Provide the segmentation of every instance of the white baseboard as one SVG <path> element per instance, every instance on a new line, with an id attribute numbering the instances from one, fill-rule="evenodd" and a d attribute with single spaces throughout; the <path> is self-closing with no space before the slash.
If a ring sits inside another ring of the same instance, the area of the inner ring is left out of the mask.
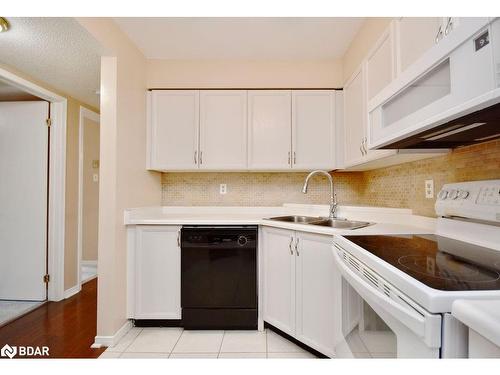
<path id="1" fill-rule="evenodd" d="M 82 266 L 86 266 L 97 267 L 97 260 L 82 260 L 81 263 Z"/>
<path id="2" fill-rule="evenodd" d="M 92 276 L 91 276 L 85 279 L 82 279 L 81 282 L 82 285 L 98 277 L 96 276 L 98 275 L 94 275 Z"/>
<path id="3" fill-rule="evenodd" d="M 79 285 L 75 285 L 75 286 L 64 291 L 64 299 L 70 298 L 71 297 L 75 295 L 81 291 L 81 286 Z"/>
<path id="4" fill-rule="evenodd" d="M 94 344 L 91 345 L 92 348 L 111 347 L 115 346 L 120 340 L 133 326 L 132 321 L 128 320 L 124 324 L 114 335 L 110 336 L 96 336 L 95 339 Z"/>

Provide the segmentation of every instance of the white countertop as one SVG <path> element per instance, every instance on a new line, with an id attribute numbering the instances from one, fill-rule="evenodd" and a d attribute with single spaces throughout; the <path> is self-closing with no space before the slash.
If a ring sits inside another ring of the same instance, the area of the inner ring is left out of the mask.
<path id="1" fill-rule="evenodd" d="M 124 225 L 261 225 L 329 235 L 336 234 L 396 234 L 419 233 L 434 233 L 436 220 L 435 219 L 413 215 L 411 210 L 391 208 L 351 206 L 339 206 L 338 216 L 354 220 L 368 221 L 374 224 L 367 227 L 354 230 L 344 230 L 307 224 L 300 224 L 266 220 L 272 217 L 290 215 L 300 215 L 322 217 L 328 216 L 328 205 L 322 205 L 284 204 L 283 206 L 269 207 L 217 207 L 201 206 L 195 207 L 167 206 L 149 207 L 126 209 L 124 217 Z"/>
<path id="2" fill-rule="evenodd" d="M 500 347 L 500 300 L 455 300 L 452 306 L 452 315 L 470 328 Z"/>

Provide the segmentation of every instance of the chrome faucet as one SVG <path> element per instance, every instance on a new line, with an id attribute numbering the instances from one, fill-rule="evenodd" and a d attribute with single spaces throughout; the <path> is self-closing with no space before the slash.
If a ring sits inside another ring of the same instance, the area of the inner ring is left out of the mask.
<path id="1" fill-rule="evenodd" d="M 308 187 L 309 179 L 316 174 L 321 174 L 325 175 L 328 179 L 330 184 L 330 207 L 329 218 L 333 219 L 337 218 L 337 217 L 336 213 L 338 204 L 337 202 L 336 195 L 334 192 L 334 185 L 332 176 L 327 172 L 322 170 L 315 170 L 311 172 L 310 172 L 306 179 L 302 189 L 302 193 L 306 194 L 307 192 Z"/>

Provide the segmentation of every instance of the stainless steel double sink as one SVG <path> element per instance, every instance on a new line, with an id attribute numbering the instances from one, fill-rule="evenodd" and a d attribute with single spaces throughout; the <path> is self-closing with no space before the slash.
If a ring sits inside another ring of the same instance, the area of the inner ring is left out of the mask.
<path id="1" fill-rule="evenodd" d="M 269 219 L 269 220 L 301 224 L 314 225 L 333 228 L 340 229 L 344 229 L 351 230 L 365 227 L 371 224 L 370 222 L 357 221 L 353 221 L 345 219 L 339 218 L 312 217 L 306 216 L 290 215 L 288 216 L 274 217 Z"/>

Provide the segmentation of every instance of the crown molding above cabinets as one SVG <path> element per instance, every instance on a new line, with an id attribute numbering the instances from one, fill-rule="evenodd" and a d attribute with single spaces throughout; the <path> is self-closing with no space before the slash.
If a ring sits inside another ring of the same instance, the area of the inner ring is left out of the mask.
<path id="1" fill-rule="evenodd" d="M 338 110 L 342 102 L 342 92 L 337 90 L 176 90 L 148 90 L 148 126 L 147 169 L 161 171 L 303 171 L 314 169 L 337 169 L 336 158 Z"/>

